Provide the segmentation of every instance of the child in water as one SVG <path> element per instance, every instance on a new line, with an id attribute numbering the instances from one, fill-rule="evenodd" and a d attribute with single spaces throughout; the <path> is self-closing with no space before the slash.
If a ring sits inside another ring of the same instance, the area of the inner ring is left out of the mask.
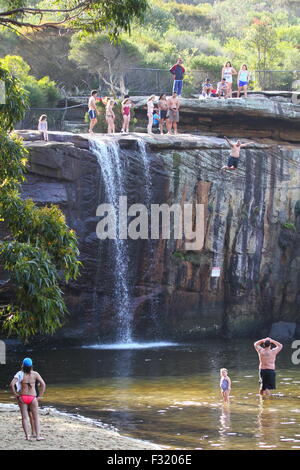
<path id="1" fill-rule="evenodd" d="M 223 368 L 221 368 L 220 371 L 220 385 L 221 391 L 223 398 L 224 403 L 229 403 L 229 397 L 231 389 L 231 381 L 228 375 L 227 376 L 228 372 L 227 369 Z"/>

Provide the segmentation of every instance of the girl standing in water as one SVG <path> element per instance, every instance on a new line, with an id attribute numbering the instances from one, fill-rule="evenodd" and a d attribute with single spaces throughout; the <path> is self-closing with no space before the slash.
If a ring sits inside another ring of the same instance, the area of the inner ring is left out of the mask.
<path id="1" fill-rule="evenodd" d="M 221 368 L 220 371 L 220 383 L 221 395 L 222 393 L 224 403 L 229 403 L 229 397 L 231 389 L 231 381 L 228 375 L 228 373 L 227 369 L 223 368 Z"/>
<path id="2" fill-rule="evenodd" d="M 45 391 L 46 385 L 42 378 L 37 372 L 33 371 L 32 364 L 32 360 L 29 358 L 24 358 L 21 369 L 14 377 L 10 385 L 11 391 L 17 399 L 20 409 L 22 417 L 22 426 L 25 434 L 26 440 L 30 440 L 29 431 L 29 410 L 32 414 L 37 441 L 45 439 L 40 436 L 40 423 L 38 407 L 38 400 L 36 390 L 36 381 L 41 385 L 40 398 L 42 398 Z"/>
<path id="3" fill-rule="evenodd" d="M 229 61 L 225 63 L 223 68 L 222 69 L 222 74 L 221 79 L 224 77 L 228 86 L 228 94 L 231 99 L 232 97 L 232 89 L 233 75 L 237 75 L 237 71 L 233 68 L 231 62 Z"/>

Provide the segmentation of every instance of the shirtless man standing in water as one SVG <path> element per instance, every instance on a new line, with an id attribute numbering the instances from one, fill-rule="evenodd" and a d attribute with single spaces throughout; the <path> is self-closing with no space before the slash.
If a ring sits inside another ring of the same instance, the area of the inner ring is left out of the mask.
<path id="1" fill-rule="evenodd" d="M 282 344 L 268 337 L 269 338 L 262 339 L 254 343 L 254 347 L 259 355 L 259 369 L 260 383 L 261 385 L 259 393 L 264 396 L 266 395 L 270 395 L 270 390 L 276 388 L 276 382 L 275 363 L 277 355 L 281 350 L 284 346 Z M 271 348 L 272 342 L 275 346 L 275 348 Z M 264 347 L 261 346 L 264 345 Z"/>
<path id="2" fill-rule="evenodd" d="M 241 144 L 241 141 L 239 140 L 234 144 L 231 142 L 229 140 L 225 135 L 224 137 L 227 142 L 228 142 L 231 147 L 231 152 L 230 156 L 228 160 L 227 166 L 224 166 L 220 169 L 225 170 L 223 169 L 229 170 L 233 170 L 237 169 L 240 155 L 240 152 L 241 148 L 245 148 L 249 145 L 254 144 L 254 142 L 250 142 L 245 144 Z"/>

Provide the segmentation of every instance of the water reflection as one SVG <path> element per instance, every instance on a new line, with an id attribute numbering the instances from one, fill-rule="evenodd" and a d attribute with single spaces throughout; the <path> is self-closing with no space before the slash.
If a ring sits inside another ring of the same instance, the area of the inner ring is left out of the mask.
<path id="1" fill-rule="evenodd" d="M 263 449 L 272 448 L 276 448 L 276 444 L 273 444 L 280 440 L 280 432 L 278 432 L 280 425 L 280 417 L 279 410 L 272 405 L 272 398 L 264 398 L 260 396 L 259 398 L 258 415 L 258 433 L 255 435 L 258 439 L 257 443 L 258 447 Z"/>
<path id="2" fill-rule="evenodd" d="M 200 344 L 148 349 L 116 350 L 101 350 L 91 349 L 40 351 L 31 353 L 37 369 L 46 380 L 48 386 L 45 404 L 51 404 L 60 409 L 80 414 L 109 424 L 123 433 L 175 448 L 194 449 L 198 448 L 209 449 L 297 449 L 300 445 L 299 369 L 291 365 L 288 348 L 278 358 L 278 389 L 275 396 L 263 400 L 258 393 L 257 356 L 251 341 L 224 343 L 220 341 L 204 341 Z M 25 355 L 10 354 L 8 363 L 0 377 L 0 402 L 11 402 L 7 386 L 19 366 L 20 359 Z M 219 389 L 219 366 L 228 367 L 232 383 L 232 395 L 229 405 L 223 405 Z"/>

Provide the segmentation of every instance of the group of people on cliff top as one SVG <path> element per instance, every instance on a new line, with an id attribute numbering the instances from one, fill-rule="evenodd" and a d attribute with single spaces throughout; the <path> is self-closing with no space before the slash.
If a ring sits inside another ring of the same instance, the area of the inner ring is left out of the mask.
<path id="1" fill-rule="evenodd" d="M 147 131 L 151 135 L 153 126 L 159 127 L 161 136 L 164 132 L 164 124 L 166 127 L 167 135 L 177 134 L 177 125 L 179 118 L 180 97 L 182 92 L 185 71 L 182 58 L 178 58 L 177 62 L 169 69 L 173 77 L 173 87 L 172 94 L 169 98 L 165 93 L 161 94 L 158 101 L 153 93 L 147 100 L 147 116 L 148 120 Z M 239 99 L 242 90 L 246 98 L 250 77 L 250 73 L 246 64 L 243 64 L 239 72 L 235 70 L 230 61 L 224 64 L 221 75 L 221 80 L 215 89 L 209 78 L 203 83 L 200 98 L 206 98 L 215 97 L 228 99 L 228 97 L 232 98 L 232 92 L 233 76 L 237 74 L 238 96 Z M 115 133 L 115 115 L 113 109 L 115 101 L 112 97 L 105 100 L 101 100 L 105 103 L 106 111 L 106 120 L 109 134 Z M 122 103 L 122 112 L 123 120 L 121 133 L 129 133 L 130 113 L 131 109 L 134 105 L 127 94 Z M 98 112 L 96 104 L 97 96 L 97 91 L 93 90 L 89 99 L 89 111 L 90 125 L 89 132 L 92 133 L 93 129 L 97 122 L 97 116 Z M 154 106 L 157 102 L 157 107 Z"/>
<path id="2" fill-rule="evenodd" d="M 180 96 L 181 96 L 185 71 L 182 58 L 178 58 L 177 62 L 169 69 L 173 77 L 173 88 L 172 95 L 167 97 L 166 93 L 160 94 L 158 101 L 154 93 L 146 100 L 148 122 L 147 129 L 148 134 L 152 134 L 153 127 L 159 128 L 160 134 L 163 135 L 165 125 L 167 135 L 178 134 L 177 126 L 179 121 Z M 213 97 L 224 98 L 232 97 L 232 92 L 233 76 L 237 74 L 238 94 L 238 99 L 242 90 L 247 98 L 247 91 L 250 78 L 250 73 L 246 64 L 243 64 L 239 72 L 235 70 L 230 61 L 227 61 L 222 69 L 221 80 L 215 89 L 209 78 L 202 84 L 202 91 L 200 95 L 202 99 Z M 97 122 L 97 118 L 99 111 L 97 108 L 97 100 L 101 100 L 105 106 L 105 116 L 108 134 L 114 134 L 116 130 L 115 127 L 115 114 L 113 109 L 116 102 L 114 98 L 97 98 L 97 90 L 92 90 L 88 103 L 88 115 L 90 120 L 89 133 L 93 134 L 93 130 Z M 121 110 L 123 119 L 121 133 L 129 133 L 129 128 L 131 116 L 131 110 L 135 105 L 127 94 L 123 99 Z M 231 153 L 227 165 L 221 169 L 232 170 L 237 169 L 240 154 L 240 150 L 251 143 L 243 144 L 239 141 L 234 144 L 227 140 L 231 147 Z M 44 140 L 48 141 L 48 137 L 47 116 L 43 114 L 39 119 L 38 129 L 43 136 Z"/>
<path id="3" fill-rule="evenodd" d="M 39 441 L 44 439 L 41 435 L 39 414 L 38 407 L 39 400 L 43 398 L 46 389 L 46 385 L 39 373 L 33 370 L 33 363 L 31 358 L 25 358 L 22 363 L 21 370 L 16 373 L 10 385 L 11 392 L 16 399 L 19 406 L 22 418 L 22 425 L 25 435 L 25 440 L 35 439 Z M 276 379 L 275 364 L 277 355 L 282 349 L 282 344 L 271 338 L 264 338 L 254 343 L 254 347 L 258 353 L 259 359 L 259 369 L 260 395 L 264 397 L 270 395 L 270 390 L 276 389 Z M 223 367 L 220 371 L 220 389 L 224 404 L 228 404 L 231 390 L 231 380 L 228 374 L 228 370 Z"/>
<path id="4" fill-rule="evenodd" d="M 156 107 L 155 108 L 156 97 L 153 93 L 146 101 L 148 122 L 147 129 L 148 134 L 152 134 L 153 127 L 159 127 L 161 136 L 164 134 L 164 124 L 168 135 L 172 135 L 172 129 L 174 134 L 177 134 L 177 124 L 179 121 L 179 110 L 180 104 L 178 96 L 176 92 L 173 92 L 169 98 L 165 93 L 160 96 Z M 105 99 L 101 99 L 105 107 L 105 118 L 108 126 L 107 130 L 108 134 L 115 134 L 115 114 L 113 109 L 115 104 L 115 99 L 111 98 L 107 98 Z M 129 134 L 129 127 L 131 116 L 131 109 L 134 108 L 134 104 L 127 94 L 122 102 L 121 109 L 123 119 L 121 133 Z M 90 121 L 89 133 L 93 133 L 93 129 L 97 123 L 97 116 L 99 112 L 97 108 L 97 91 L 93 90 L 89 99 L 88 110 Z"/>

